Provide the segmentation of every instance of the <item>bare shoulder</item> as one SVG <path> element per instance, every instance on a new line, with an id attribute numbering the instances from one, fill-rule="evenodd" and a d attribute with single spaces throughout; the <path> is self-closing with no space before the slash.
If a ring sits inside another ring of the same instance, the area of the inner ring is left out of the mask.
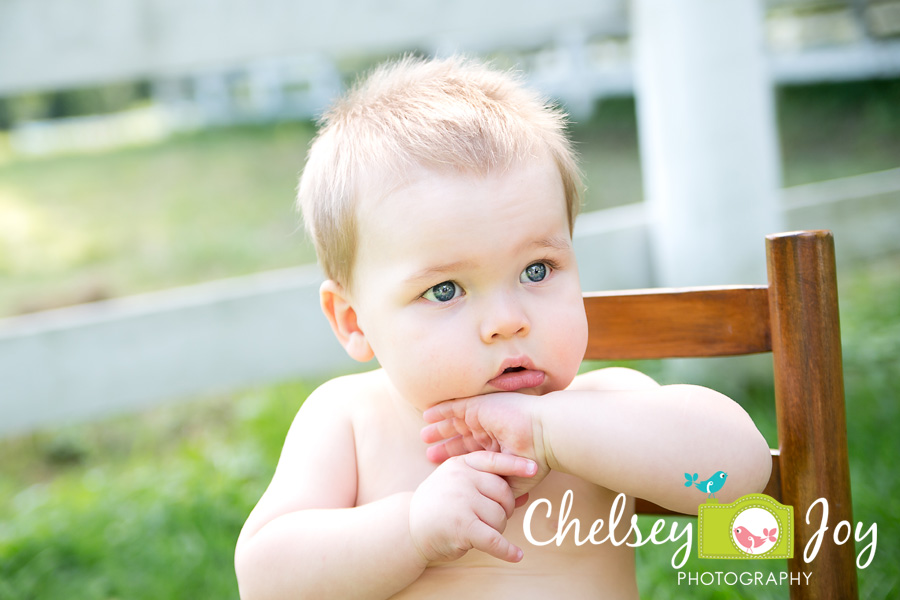
<path id="1" fill-rule="evenodd" d="M 378 370 L 338 377 L 324 383 L 314 390 L 304 402 L 294 419 L 286 438 L 279 466 L 297 461 L 306 462 L 308 453 L 318 454 L 325 452 L 335 457 L 344 456 L 346 464 L 352 464 L 355 471 L 355 427 L 365 423 L 364 416 L 373 412 L 373 408 L 385 394 L 386 378 L 382 370 Z M 317 460 L 322 461 L 321 455 Z"/>
<path id="2" fill-rule="evenodd" d="M 274 475 L 267 489 L 248 519 L 241 536 L 243 540 L 248 538 L 270 521 L 289 512 L 313 508 L 344 508 L 355 506 L 357 494 L 357 463 L 353 424 L 357 406 L 364 405 L 378 383 L 378 376 L 368 373 L 335 378 L 321 385 L 304 401 L 288 431 Z"/>
<path id="3" fill-rule="evenodd" d="M 622 367 L 609 367 L 583 373 L 577 376 L 567 389 L 572 390 L 586 390 L 601 391 L 618 390 L 620 391 L 646 389 L 659 387 L 658 383 L 652 378 L 636 370 Z"/>
<path id="4" fill-rule="evenodd" d="M 317 454 L 324 451 L 336 456 L 346 455 L 347 461 L 355 464 L 355 460 L 351 461 L 351 452 L 354 447 L 354 425 L 359 419 L 359 415 L 366 413 L 383 388 L 381 371 L 367 372 L 342 376 L 327 381 L 314 390 L 303 403 L 295 417 L 287 435 L 278 468 L 285 464 L 291 464 L 298 455 L 305 455 L 311 452 Z"/>
<path id="5" fill-rule="evenodd" d="M 379 394 L 383 386 L 380 370 L 337 377 L 327 381 L 315 389 L 306 400 L 298 413 L 297 418 L 350 418 L 352 414 L 373 397 Z"/>

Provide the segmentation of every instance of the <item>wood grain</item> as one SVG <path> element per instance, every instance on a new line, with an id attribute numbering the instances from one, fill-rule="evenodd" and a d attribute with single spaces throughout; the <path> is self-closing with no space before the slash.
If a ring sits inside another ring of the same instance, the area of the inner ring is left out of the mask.
<path id="1" fill-rule="evenodd" d="M 589 325 L 589 337 L 586 359 L 614 360 L 722 356 L 756 353 L 770 351 L 768 290 L 765 286 L 729 287 L 656 290 L 636 290 L 612 293 L 586 293 L 584 299 Z"/>
<path id="2" fill-rule="evenodd" d="M 828 500 L 830 528 L 841 520 L 852 522 L 841 348 L 833 236 L 825 230 L 767 236 L 767 253 L 773 354 L 775 370 L 776 411 L 780 453 L 782 458 L 781 478 L 783 503 L 795 506 L 795 557 L 789 560 L 789 571 L 811 573 L 818 585 L 791 587 L 791 598 L 857 598 L 857 578 L 854 544 L 837 545 L 829 541 L 823 542 L 815 560 L 808 564 L 803 561 L 802 552 L 816 530 L 821 513 L 815 516 L 811 525 L 805 523 L 805 513 L 818 498 Z"/>

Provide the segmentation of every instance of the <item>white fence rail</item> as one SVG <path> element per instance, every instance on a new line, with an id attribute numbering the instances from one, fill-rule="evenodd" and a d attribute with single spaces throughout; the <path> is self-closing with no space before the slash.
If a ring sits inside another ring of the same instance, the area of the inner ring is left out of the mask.
<path id="1" fill-rule="evenodd" d="M 566 103 L 573 115 L 587 115 L 598 97 L 633 94 L 629 10 L 628 0 L 559 0 L 551 4 L 534 0 L 459 1 L 451 3 L 428 0 L 301 2 L 287 0 L 91 0 L 0 0 L 0 96 L 134 80 L 152 80 L 156 102 L 178 111 L 178 120 L 214 122 L 316 115 L 341 88 L 337 64 L 342 57 L 416 50 L 432 53 L 459 51 L 482 53 L 503 49 L 537 51 L 524 67 L 540 89 Z M 897 19 L 878 18 L 890 26 L 878 39 L 867 35 L 858 14 L 850 9 L 826 11 L 822 19 L 780 16 L 767 22 L 770 76 L 776 83 L 802 83 L 900 76 L 900 43 L 893 37 L 900 28 Z M 896 15 L 900 0 L 868 6 L 868 12 L 889 6 Z M 803 1 L 758 0 L 769 8 Z M 824 38 L 810 38 L 808 31 L 829 33 Z"/>
<path id="2" fill-rule="evenodd" d="M 168 401 L 298 377 L 327 375 L 353 366 L 333 337 L 318 307 L 319 269 L 307 266 L 0 320 L 0 437 L 59 423 L 95 419 L 122 412 L 135 411 Z M 828 228 L 835 232 L 839 266 L 900 248 L 895 226 L 900 222 L 900 169 L 784 190 L 785 222 L 793 229 Z M 576 229 L 576 246 L 584 289 L 632 288 L 653 285 L 645 207 L 638 204 L 582 215 Z M 760 261 L 763 257 L 763 245 L 760 239 Z"/>
<path id="3" fill-rule="evenodd" d="M 267 57 L 296 56 L 312 53 L 328 56 L 367 53 L 387 53 L 413 49 L 437 51 L 458 46 L 473 51 L 526 43 L 536 48 L 573 27 L 590 34 L 624 32 L 627 22 L 624 0 L 556 0 L 553 4 L 536 0 L 458 0 L 451 2 L 432 0 L 396 0 L 378 3 L 356 0 L 321 2 L 286 0 L 68 0 L 0 0 L 0 93 L 96 84 L 111 81 L 183 75 L 242 64 Z"/>
<path id="4" fill-rule="evenodd" d="M 139 410 L 166 399 L 186 397 L 341 368 L 345 355 L 318 314 L 318 271 L 312 267 L 281 271 L 39 313 L 0 321 L 0 433 L 22 431 L 42 424 L 91 419 L 118 412 Z"/>

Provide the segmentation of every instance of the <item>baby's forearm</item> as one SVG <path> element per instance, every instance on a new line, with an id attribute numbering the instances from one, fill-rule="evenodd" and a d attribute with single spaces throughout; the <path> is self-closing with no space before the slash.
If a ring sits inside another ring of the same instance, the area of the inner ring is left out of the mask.
<path id="1" fill-rule="evenodd" d="M 287 598 L 327 598 L 380 599 L 387 598 L 407 587 L 420 576 L 425 567 L 425 561 L 416 550 L 409 533 L 409 506 L 411 493 L 393 495 L 373 503 L 354 508 L 305 510 L 283 515 L 268 523 L 248 539 L 239 541 L 235 560 L 241 598 L 245 600 Z"/>
<path id="2" fill-rule="evenodd" d="M 768 479 L 771 461 L 767 444 L 745 411 L 730 399 L 711 390 L 695 386 L 678 385 L 632 391 L 560 391 L 542 405 L 540 416 L 544 446 L 550 468 L 569 473 L 616 491 L 647 499 L 667 508 L 686 513 L 696 513 L 698 505 L 707 499 L 698 490 L 684 486 L 684 472 L 697 473 L 706 478 L 722 470 L 728 474 L 727 483 L 716 497 L 725 503 L 745 494 L 762 491 Z"/>

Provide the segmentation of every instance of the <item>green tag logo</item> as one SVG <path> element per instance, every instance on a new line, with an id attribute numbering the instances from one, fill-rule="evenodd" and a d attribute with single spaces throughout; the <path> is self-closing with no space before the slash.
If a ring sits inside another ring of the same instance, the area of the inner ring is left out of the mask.
<path id="1" fill-rule="evenodd" d="M 761 494 L 749 494 L 730 504 L 720 504 L 712 500 L 699 506 L 698 517 L 698 557 L 711 559 L 732 558 L 754 559 L 765 558 L 793 558 L 793 507 L 781 504 L 769 496 Z"/>

